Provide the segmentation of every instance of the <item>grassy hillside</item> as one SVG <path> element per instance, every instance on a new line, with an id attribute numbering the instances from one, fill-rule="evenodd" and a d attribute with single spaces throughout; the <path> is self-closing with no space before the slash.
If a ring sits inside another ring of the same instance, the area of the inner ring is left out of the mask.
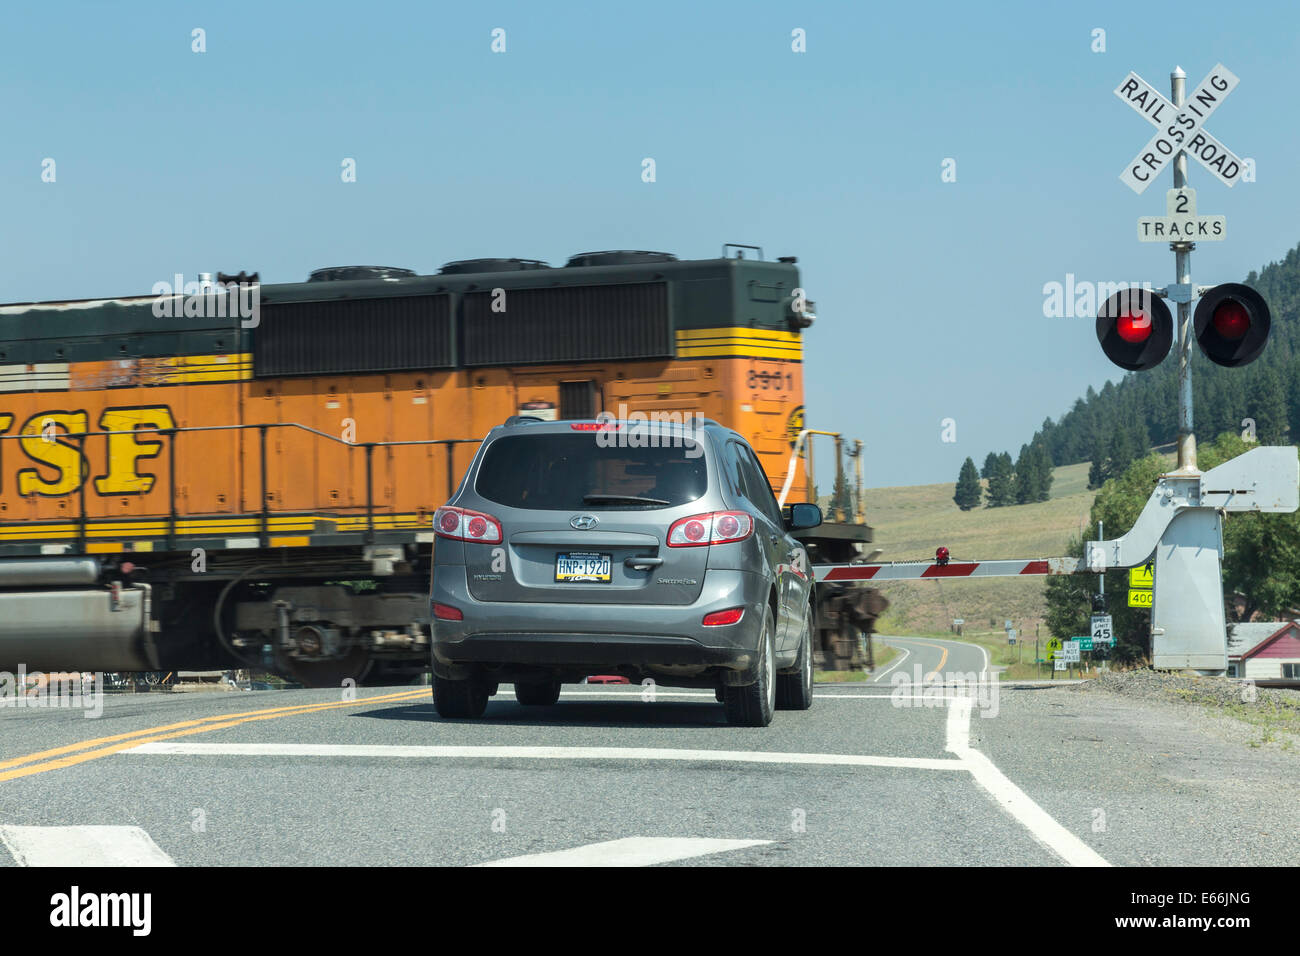
<path id="1" fill-rule="evenodd" d="M 1055 468 L 1050 501 L 1002 508 L 979 508 L 963 513 L 953 502 L 954 484 L 943 484 L 871 489 L 866 492 L 867 518 L 875 530 L 874 548 L 882 548 L 881 561 L 932 559 L 937 546 L 948 546 L 953 560 L 1050 557 L 1064 554 L 1069 538 L 1083 529 L 1089 537 L 1096 529 L 1086 528 L 1095 492 L 1087 490 L 1088 463 Z M 913 633 L 947 631 L 953 618 L 965 619 L 965 631 L 1000 631 L 1008 618 L 1031 642 L 1044 613 L 1044 578 L 897 582 L 881 586 L 892 606 L 878 624 L 883 633 Z"/>

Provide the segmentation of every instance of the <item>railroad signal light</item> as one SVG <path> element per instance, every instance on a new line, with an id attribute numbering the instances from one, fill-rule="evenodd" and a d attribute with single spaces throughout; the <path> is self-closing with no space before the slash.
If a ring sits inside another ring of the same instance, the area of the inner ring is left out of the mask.
<path id="1" fill-rule="evenodd" d="M 935 560 L 937 565 L 942 566 L 948 565 L 950 559 L 949 550 L 947 547 L 940 547 L 936 549 Z"/>
<path id="2" fill-rule="evenodd" d="M 1107 357 L 1118 366 L 1131 371 L 1139 371 L 1153 368 L 1165 358 L 1173 342 L 1174 326 L 1170 310 L 1163 300 L 1147 289 L 1126 289 L 1116 293 L 1105 300 L 1097 310 L 1096 327 L 1097 337 Z"/>
<path id="3" fill-rule="evenodd" d="M 1266 344 L 1271 326 L 1270 310 L 1260 294 L 1248 286 L 1237 283 L 1223 283 L 1203 294 L 1194 312 L 1194 328 L 1197 341 L 1205 356 L 1220 366 L 1236 367 L 1248 364 L 1258 358 Z"/>

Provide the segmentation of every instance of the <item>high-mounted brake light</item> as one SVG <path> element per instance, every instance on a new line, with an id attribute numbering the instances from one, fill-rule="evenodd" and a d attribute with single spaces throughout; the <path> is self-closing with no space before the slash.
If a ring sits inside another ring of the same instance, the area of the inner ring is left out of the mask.
<path id="1" fill-rule="evenodd" d="M 436 532 L 439 536 L 450 539 L 477 543 L 500 544 L 503 537 L 500 522 L 491 515 L 457 507 L 445 506 L 435 512 L 433 523 Z"/>
<path id="2" fill-rule="evenodd" d="M 571 424 L 571 430 L 580 431 L 609 431 L 621 429 L 621 424 L 606 422 L 580 422 Z"/>
<path id="3" fill-rule="evenodd" d="M 669 528 L 667 543 L 668 547 L 687 547 L 729 543 L 745 539 L 753 533 L 753 519 L 748 513 L 737 511 L 726 511 L 691 516 L 677 520 Z"/>

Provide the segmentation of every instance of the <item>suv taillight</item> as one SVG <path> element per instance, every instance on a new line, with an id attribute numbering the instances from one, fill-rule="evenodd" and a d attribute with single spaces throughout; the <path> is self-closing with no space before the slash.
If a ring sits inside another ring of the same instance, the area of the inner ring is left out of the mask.
<path id="1" fill-rule="evenodd" d="M 722 511 L 681 518 L 670 526 L 667 541 L 668 547 L 687 547 L 729 543 L 745 539 L 753 533 L 753 517 L 741 511 Z"/>
<path id="2" fill-rule="evenodd" d="M 457 540 L 480 543 L 496 544 L 501 543 L 503 537 L 500 522 L 494 517 L 484 513 L 456 507 L 444 506 L 436 510 L 433 520 L 435 533 L 441 537 Z"/>

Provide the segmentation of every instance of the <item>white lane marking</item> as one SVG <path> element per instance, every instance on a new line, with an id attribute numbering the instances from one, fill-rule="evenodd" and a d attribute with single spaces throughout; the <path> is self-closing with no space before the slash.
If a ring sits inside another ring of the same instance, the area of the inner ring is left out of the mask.
<path id="1" fill-rule="evenodd" d="M 910 649 L 903 647 L 903 656 L 877 675 L 872 676 L 872 682 L 878 682 L 884 675 L 904 661 L 911 653 Z"/>
<path id="2" fill-rule="evenodd" d="M 175 866 L 174 861 L 158 847 L 144 830 L 131 826 L 0 826 L 0 841 L 9 851 L 19 866 L 40 867 L 146 867 Z"/>
<path id="3" fill-rule="evenodd" d="M 965 770 L 960 760 L 944 758 L 895 757 L 850 754 L 598 747 L 383 745 L 153 742 L 121 751 L 118 755 L 324 757 L 552 759 L 561 760 L 636 760 L 893 767 L 917 769 Z"/>
<path id="4" fill-rule="evenodd" d="M 648 866 L 772 843 L 768 840 L 740 840 L 693 838 L 656 838 L 632 837 L 581 846 L 561 851 L 525 855 L 477 864 L 481 867 L 631 867 Z"/>
<path id="5" fill-rule="evenodd" d="M 949 705 L 946 727 L 946 749 L 955 754 L 981 787 L 1008 813 L 1030 831 L 1037 841 L 1072 866 L 1088 866 L 1105 867 L 1111 865 L 1093 849 L 1058 822 L 1001 772 L 986 755 L 970 747 L 969 740 L 971 705 L 970 699 L 954 699 Z"/>

